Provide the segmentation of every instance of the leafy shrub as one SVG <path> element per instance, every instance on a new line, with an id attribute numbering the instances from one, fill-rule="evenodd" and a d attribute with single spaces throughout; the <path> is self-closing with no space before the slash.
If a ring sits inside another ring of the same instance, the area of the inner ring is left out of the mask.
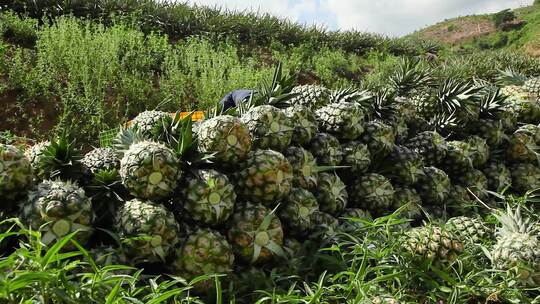
<path id="1" fill-rule="evenodd" d="M 496 27 L 499 28 L 504 25 L 504 24 L 512 21 L 516 19 L 516 14 L 515 16 L 514 12 L 509 9 L 508 9 L 501 11 L 493 15 L 492 19 L 494 22 Z"/>

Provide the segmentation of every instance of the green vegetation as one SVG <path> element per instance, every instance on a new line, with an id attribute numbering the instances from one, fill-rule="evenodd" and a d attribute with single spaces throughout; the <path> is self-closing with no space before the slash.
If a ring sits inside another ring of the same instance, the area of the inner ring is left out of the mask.
<path id="1" fill-rule="evenodd" d="M 495 24 L 496 28 L 501 28 L 504 24 L 512 21 L 516 19 L 516 15 L 510 9 L 506 9 L 493 15 L 492 19 Z"/>

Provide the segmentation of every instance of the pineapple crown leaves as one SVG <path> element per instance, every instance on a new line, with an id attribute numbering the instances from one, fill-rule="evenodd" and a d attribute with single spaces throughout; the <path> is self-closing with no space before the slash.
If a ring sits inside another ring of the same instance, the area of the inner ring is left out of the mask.
<path id="1" fill-rule="evenodd" d="M 427 121 L 426 126 L 427 130 L 431 131 L 435 131 L 440 134 L 447 136 L 451 135 L 452 131 L 457 127 L 459 123 L 454 113 L 446 114 L 442 113 L 440 114 L 436 114 Z"/>
<path id="2" fill-rule="evenodd" d="M 206 163 L 211 161 L 215 154 L 200 154 L 196 152 L 197 138 L 193 136 L 193 122 L 192 120 L 193 112 L 191 112 L 182 119 L 180 113 L 175 114 L 174 118 L 170 119 L 164 131 L 165 141 L 175 152 L 179 158 L 191 164 L 198 163 Z"/>
<path id="3" fill-rule="evenodd" d="M 60 178 L 64 180 L 77 180 L 88 174 L 88 173 L 84 166 L 80 161 L 83 157 L 75 147 L 75 140 L 71 141 L 65 131 L 60 136 L 54 139 L 50 140 L 50 145 L 47 146 L 43 153 L 43 157 L 38 164 L 38 176 L 43 176 L 49 178 L 49 179 Z"/>
<path id="4" fill-rule="evenodd" d="M 435 109 L 435 112 L 442 113 L 452 113 L 460 110 L 464 110 L 470 113 L 474 112 L 474 106 L 478 99 L 478 94 L 482 88 L 477 87 L 469 81 L 463 81 L 452 78 L 448 78 L 443 81 L 438 90 L 432 105 Z"/>
<path id="5" fill-rule="evenodd" d="M 515 85 L 522 86 L 528 79 L 526 76 L 512 69 L 507 69 L 505 70 L 499 70 L 500 75 L 496 78 L 496 82 L 501 85 Z"/>
<path id="6" fill-rule="evenodd" d="M 431 85 L 432 81 L 432 78 L 430 74 L 430 70 L 422 65 L 422 61 L 418 59 L 404 58 L 406 59 L 401 59 L 394 73 L 390 77 L 389 81 L 392 88 L 398 96 L 408 96 L 411 91 Z"/>
<path id="7" fill-rule="evenodd" d="M 362 103 L 372 99 L 374 96 L 370 91 L 366 90 L 359 90 L 353 87 L 343 87 L 338 89 L 331 92 L 330 98 L 330 102 L 333 103 L 342 102 L 340 101 L 353 102 Z"/>
<path id="8" fill-rule="evenodd" d="M 119 201 L 123 201 L 123 188 L 118 170 L 114 169 L 110 170 L 102 170 L 98 172 L 94 173 L 94 177 L 92 181 L 89 185 L 85 187 L 89 192 L 89 193 L 101 196 L 114 197 Z"/>
<path id="9" fill-rule="evenodd" d="M 143 141 L 148 140 L 139 130 L 137 126 L 124 127 L 122 125 L 118 133 L 113 141 L 113 146 L 119 155 L 121 155 L 128 150 L 131 145 Z"/>
<path id="10" fill-rule="evenodd" d="M 500 93 L 500 88 L 490 83 L 483 80 L 475 79 L 475 85 L 480 88 L 479 95 L 479 114 L 481 118 L 490 118 L 495 117 L 497 113 L 501 112 L 505 106 L 507 102 L 508 97 Z"/>
<path id="11" fill-rule="evenodd" d="M 500 212 L 497 214 L 495 216 L 502 226 L 498 229 L 497 234 L 500 238 L 508 235 L 512 233 L 531 234 L 534 232 L 535 228 L 533 224 L 531 223 L 530 218 L 524 219 L 522 216 L 521 207 L 519 204 L 514 211 L 511 206 L 507 204 L 507 208 L 506 212 Z"/>
<path id="12" fill-rule="evenodd" d="M 256 231 L 254 233 L 254 250 L 251 263 L 255 263 L 260 255 L 262 248 L 266 248 L 278 256 L 286 259 L 286 254 L 282 247 L 273 241 L 270 236 L 268 230 L 269 227 L 277 209 L 279 208 L 279 203 L 273 210 L 266 215 Z"/>
<path id="13" fill-rule="evenodd" d="M 365 98 L 358 101 L 362 106 L 366 112 L 370 120 L 376 119 L 393 118 L 396 110 L 395 100 L 396 102 L 396 92 L 390 89 L 386 88 L 377 89 L 375 93 L 369 98 Z"/>

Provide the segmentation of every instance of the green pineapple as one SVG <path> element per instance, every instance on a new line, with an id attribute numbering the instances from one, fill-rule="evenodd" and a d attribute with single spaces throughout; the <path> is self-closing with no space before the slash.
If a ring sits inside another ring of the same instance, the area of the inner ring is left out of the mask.
<path id="1" fill-rule="evenodd" d="M 318 123 L 314 112 L 307 107 L 299 105 L 289 107 L 284 110 L 285 115 L 291 119 L 295 123 L 293 132 L 292 141 L 293 144 L 302 145 L 308 144 L 316 133 L 318 132 Z"/>
<path id="2" fill-rule="evenodd" d="M 310 190 L 315 188 L 317 185 L 319 173 L 319 168 L 316 163 L 315 158 L 311 153 L 303 148 L 294 146 L 288 148 L 284 151 L 284 155 L 287 159 L 291 165 L 293 170 L 293 186 L 299 187 Z"/>
<path id="3" fill-rule="evenodd" d="M 190 234 L 186 241 L 178 248 L 175 251 L 174 259 L 172 263 L 172 268 L 174 272 L 181 275 L 187 279 L 191 280 L 199 276 L 217 274 L 229 274 L 233 271 L 234 261 L 234 256 L 231 245 L 228 243 L 226 238 L 218 232 L 208 229 L 199 229 L 192 234 Z M 199 282 L 195 284 L 195 290 L 201 293 L 208 293 L 214 289 L 214 280 L 210 279 Z"/>
<path id="4" fill-rule="evenodd" d="M 441 160 L 440 167 L 446 172 L 450 175 L 454 177 L 460 176 L 468 172 L 473 169 L 473 163 L 470 157 L 471 153 L 469 144 L 465 142 L 459 141 L 449 141 L 447 146 L 448 146 L 446 157 Z"/>
<path id="5" fill-rule="evenodd" d="M 194 171 L 186 177 L 186 181 L 182 190 L 183 206 L 190 218 L 201 224 L 215 226 L 224 223 L 230 216 L 233 212 L 236 201 L 236 194 L 234 191 L 234 187 L 226 175 L 212 169 L 199 169 Z"/>
<path id="6" fill-rule="evenodd" d="M 152 138 L 156 133 L 156 129 L 160 128 L 163 121 L 171 116 L 168 112 L 158 111 L 150 110 L 152 111 L 145 111 L 138 114 L 131 122 L 130 127 L 136 128 L 142 135 L 148 138 Z"/>
<path id="7" fill-rule="evenodd" d="M 425 165 L 430 166 L 437 164 L 445 157 L 448 149 L 446 140 L 439 134 L 434 131 L 425 131 L 418 134 L 407 142 L 405 146 L 414 151 L 418 152 L 423 158 Z"/>
<path id="8" fill-rule="evenodd" d="M 394 189 L 389 179 L 388 179 L 382 175 L 374 173 L 369 173 L 359 178 L 350 188 L 349 195 L 350 193 L 351 200 L 355 206 L 377 214 L 383 214 L 389 210 L 392 205 L 394 197 Z"/>
<path id="9" fill-rule="evenodd" d="M 85 155 L 81 161 L 92 173 L 97 173 L 101 171 L 114 171 L 119 169 L 120 165 L 120 159 L 112 148 L 96 148 L 92 150 Z"/>
<path id="10" fill-rule="evenodd" d="M 336 166 L 340 164 L 343 158 L 343 152 L 339 142 L 335 137 L 329 134 L 325 133 L 317 133 L 312 140 L 309 145 L 309 151 L 314 155 L 316 159 L 318 164 L 323 165 Z"/>
<path id="11" fill-rule="evenodd" d="M 394 182 L 403 184 L 404 185 L 412 185 L 416 184 L 424 173 L 423 170 L 424 164 L 420 154 L 413 150 L 403 146 L 395 146 L 389 156 L 384 162 L 381 170 L 385 175 L 390 177 Z"/>
<path id="12" fill-rule="evenodd" d="M 311 214 L 311 222 L 312 224 L 311 231 L 308 237 L 309 239 L 316 240 L 322 246 L 327 246 L 328 243 L 334 241 L 338 229 L 339 223 L 338 219 L 332 215 L 328 213 L 320 211 L 316 211 Z"/>
<path id="13" fill-rule="evenodd" d="M 319 178 L 319 182 L 316 189 L 314 193 L 321 210 L 327 212 L 332 213 L 332 211 L 337 212 L 342 209 L 347 205 L 349 198 L 348 193 L 346 189 L 346 185 L 342 181 L 336 174 L 326 173 L 320 173 Z"/>
<path id="14" fill-rule="evenodd" d="M 485 164 L 489 160 L 490 154 L 490 148 L 486 140 L 478 136 L 470 136 L 466 141 L 469 147 L 469 155 L 475 168 L 479 168 Z"/>
<path id="15" fill-rule="evenodd" d="M 392 209 L 397 210 L 403 207 L 399 214 L 399 217 L 408 220 L 410 220 L 416 224 L 418 222 L 422 219 L 423 215 L 421 208 L 422 204 L 422 200 L 418 193 L 417 193 L 415 189 L 401 186 L 396 186 L 395 189 L 393 204 Z"/>
<path id="16" fill-rule="evenodd" d="M 373 218 L 369 211 L 357 208 L 347 208 L 340 214 L 339 219 L 339 231 L 342 231 L 346 233 L 356 233 L 360 230 L 366 227 L 365 222 L 372 222 Z"/>
<path id="17" fill-rule="evenodd" d="M 248 127 L 238 118 L 227 115 L 222 115 L 202 121 L 196 128 L 196 135 L 198 139 L 197 144 L 197 149 L 199 153 L 206 154 L 213 154 L 213 158 L 217 163 L 230 165 L 234 165 L 246 159 L 252 147 L 252 138 Z"/>
<path id="18" fill-rule="evenodd" d="M 507 111 L 511 111 L 515 113 L 518 121 L 522 123 L 536 124 L 540 123 L 540 100 L 529 99 L 522 99 L 510 100 Z"/>
<path id="19" fill-rule="evenodd" d="M 428 226 L 412 228 L 412 229 L 406 232 L 402 247 L 415 258 L 420 260 L 427 259 L 437 262 L 453 262 L 463 250 L 463 245 L 454 233 L 438 226 L 428 225 Z"/>
<path id="20" fill-rule="evenodd" d="M 540 77 L 535 77 L 526 81 L 523 86 L 523 89 L 529 93 L 533 98 L 540 98 Z"/>
<path id="21" fill-rule="evenodd" d="M 471 208 L 476 207 L 476 203 L 473 200 L 472 196 L 467 188 L 459 185 L 452 185 L 449 193 L 444 203 L 448 208 L 450 213 L 455 216 L 467 214 L 471 213 Z"/>
<path id="22" fill-rule="evenodd" d="M 250 153 L 249 157 L 245 162 L 241 164 L 237 172 L 233 174 L 233 180 L 235 183 L 235 188 L 238 196 L 247 201 L 264 204 L 268 206 L 275 206 L 277 202 L 288 195 L 291 189 L 293 181 L 293 168 L 286 158 L 281 153 L 271 150 L 257 150 Z"/>
<path id="23" fill-rule="evenodd" d="M 514 132 L 511 137 L 510 142 L 507 149 L 507 156 L 511 161 L 516 162 L 525 162 L 538 163 L 538 153 L 540 153 L 540 127 L 532 124 L 528 124 L 522 126 Z"/>
<path id="24" fill-rule="evenodd" d="M 288 102 L 294 105 L 302 105 L 312 109 L 317 109 L 324 106 L 330 102 L 330 97 L 331 91 L 323 86 L 317 85 L 300 85 L 302 86 L 297 86 L 292 89 L 290 93 L 299 94 Z"/>
<path id="25" fill-rule="evenodd" d="M 241 120 L 248 128 L 251 134 L 253 142 L 253 147 L 259 149 L 273 149 L 278 151 L 282 151 L 290 145 L 294 129 L 294 123 L 290 118 L 286 116 L 282 110 L 270 105 L 260 105 L 252 108 L 242 115 Z"/>
<path id="26" fill-rule="evenodd" d="M 232 246 L 233 250 L 238 257 L 245 262 L 252 264 L 263 264 L 269 262 L 274 258 L 278 256 L 286 256 L 281 246 L 283 245 L 283 231 L 280 219 L 270 210 L 261 205 L 246 204 L 240 208 L 232 217 L 230 221 L 230 227 L 228 231 L 228 239 Z"/>
<path id="27" fill-rule="evenodd" d="M 172 252 L 179 240 L 180 228 L 173 214 L 162 205 L 147 200 L 133 199 L 124 203 L 117 212 L 114 219 L 114 226 L 122 241 L 131 261 L 135 263 L 142 262 L 156 262 L 163 261 Z"/>
<path id="28" fill-rule="evenodd" d="M 381 159 L 387 156 L 392 150 L 394 146 L 395 142 L 395 136 L 394 131 L 392 127 L 383 123 L 379 121 L 371 121 L 365 124 L 365 132 L 362 134 L 361 139 L 365 144 L 367 144 L 372 155 L 375 158 Z"/>
<path id="29" fill-rule="evenodd" d="M 488 181 L 488 189 L 495 192 L 501 192 L 505 189 L 512 185 L 512 180 L 511 173 L 504 163 L 496 161 L 491 161 L 486 164 L 482 170 L 486 177 Z"/>
<path id="30" fill-rule="evenodd" d="M 364 113 L 361 106 L 359 104 L 351 102 L 339 102 L 337 103 L 332 103 L 316 111 L 315 113 L 321 130 L 331 134 L 339 139 L 348 140 L 353 140 L 358 138 L 364 131 Z"/>
<path id="31" fill-rule="evenodd" d="M 501 145 L 504 141 L 506 137 L 504 130 L 504 125 L 503 121 L 499 120 L 489 119 L 480 119 L 473 124 L 472 128 L 473 132 L 477 134 L 486 140 L 489 146 L 494 147 Z"/>
<path id="32" fill-rule="evenodd" d="M 177 182 L 181 174 L 180 166 L 180 162 L 174 151 L 160 143 L 149 141 L 142 141 L 133 144 L 125 151 L 120 163 L 120 174 L 122 182 L 132 195 L 140 198 L 158 200 L 171 196 L 177 187 Z"/>
<path id="33" fill-rule="evenodd" d="M 497 241 L 491 251 L 491 257 L 493 265 L 498 269 L 507 271 L 517 266 L 518 275 L 522 280 L 537 287 L 540 280 L 540 252 L 538 249 L 540 245 L 540 241 L 535 227 L 536 223 L 531 223 L 530 219 L 523 219 L 519 206 L 514 212 L 509 206 L 507 212 L 496 215 L 501 225 L 496 232 L 496 237 Z"/>
<path id="34" fill-rule="evenodd" d="M 457 216 L 458 217 L 453 217 L 447 220 L 445 227 L 456 235 L 462 243 L 467 244 L 477 244 L 485 240 L 491 240 L 493 231 L 484 223 L 482 219 L 477 217 Z"/>
<path id="35" fill-rule="evenodd" d="M 528 191 L 540 189 L 540 168 L 528 163 L 520 163 L 512 166 L 510 170 L 512 178 L 512 188 L 517 192 L 523 194 Z"/>
<path id="36" fill-rule="evenodd" d="M 21 207 L 21 220 L 35 230 L 41 231 L 42 235 L 41 240 L 44 244 L 48 245 L 58 240 L 75 231 L 78 231 L 74 238 L 81 244 L 85 244 L 91 235 L 93 231 L 92 225 L 95 217 L 90 199 L 85 194 L 83 189 L 71 182 L 45 180 L 28 192 L 28 197 Z M 69 245 L 67 246 L 73 249 L 73 246 Z"/>
<path id="37" fill-rule="evenodd" d="M 29 160 L 20 149 L 14 146 L 2 144 L 0 144 L 0 198 L 4 201 L 3 205 L 0 209 L 7 209 L 6 201 L 12 201 L 20 197 L 25 194 L 32 184 L 33 178 L 32 166 Z"/>
<path id="38" fill-rule="evenodd" d="M 488 181 L 486 176 L 481 171 L 476 169 L 472 169 L 472 170 L 465 173 L 456 178 L 457 183 L 465 187 L 471 191 L 475 197 L 479 199 L 484 200 L 488 197 L 487 188 L 488 190 Z"/>
<path id="39" fill-rule="evenodd" d="M 340 165 L 348 167 L 340 171 L 340 175 L 345 175 L 349 179 L 359 174 L 364 173 L 368 170 L 371 164 L 371 154 L 367 145 L 363 144 L 358 141 L 353 141 L 342 144 L 343 157 Z"/>
<path id="40" fill-rule="evenodd" d="M 421 197 L 424 204 L 429 205 L 433 205 L 437 206 L 441 204 L 445 201 L 449 194 L 451 186 L 450 180 L 447 174 L 443 171 L 435 167 L 424 167 L 424 173 L 421 177 L 416 185 L 416 189 Z"/>
<path id="41" fill-rule="evenodd" d="M 278 214 L 288 234 L 299 236 L 303 236 L 310 230 L 313 225 L 311 216 L 315 212 L 319 211 L 319 206 L 315 197 L 312 193 L 307 190 L 300 188 L 293 188 L 289 194 L 284 200 L 283 207 L 282 205 Z"/>

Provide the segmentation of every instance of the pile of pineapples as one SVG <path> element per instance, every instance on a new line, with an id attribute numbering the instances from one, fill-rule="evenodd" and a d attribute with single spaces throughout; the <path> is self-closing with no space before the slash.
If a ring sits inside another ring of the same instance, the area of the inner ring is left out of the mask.
<path id="1" fill-rule="evenodd" d="M 399 216 L 409 222 L 399 226 L 403 233 L 403 252 L 419 258 L 430 258 L 441 262 L 454 260 L 466 245 L 494 237 L 492 229 L 478 216 L 504 206 L 495 192 L 523 194 L 540 188 L 539 144 L 540 140 L 540 78 L 526 78 L 508 73 L 497 83 L 452 79 L 434 79 L 415 62 L 405 61 L 384 88 L 331 90 L 317 85 L 293 86 L 291 78 L 283 77 L 278 69 L 272 83 L 265 83 L 251 99 L 237 109 L 221 114 L 219 110 L 209 111 L 203 121 L 192 123 L 190 117 L 182 118 L 158 111 L 143 111 L 118 133 L 113 146 L 96 148 L 78 158 L 74 146 L 65 136 L 30 147 L 24 152 L 13 146 L 0 144 L 0 210 L 3 217 L 18 216 L 26 225 L 42 233 L 42 242 L 47 245 L 76 231 L 74 241 L 92 247 L 91 253 L 101 262 L 130 264 L 161 263 L 170 272 L 190 279 L 203 274 L 230 273 L 239 267 L 273 265 L 299 254 L 297 249 L 306 241 L 328 244 L 339 232 L 355 233 L 364 226 L 357 218 L 367 221 L 400 210 Z M 540 271 L 540 245 L 534 223 L 522 218 L 519 211 L 510 210 L 499 216 L 501 224 L 492 251 L 493 264 L 502 270 L 525 264 L 529 272 L 525 277 Z M 96 236 L 104 229 L 118 236 L 114 245 Z"/>

